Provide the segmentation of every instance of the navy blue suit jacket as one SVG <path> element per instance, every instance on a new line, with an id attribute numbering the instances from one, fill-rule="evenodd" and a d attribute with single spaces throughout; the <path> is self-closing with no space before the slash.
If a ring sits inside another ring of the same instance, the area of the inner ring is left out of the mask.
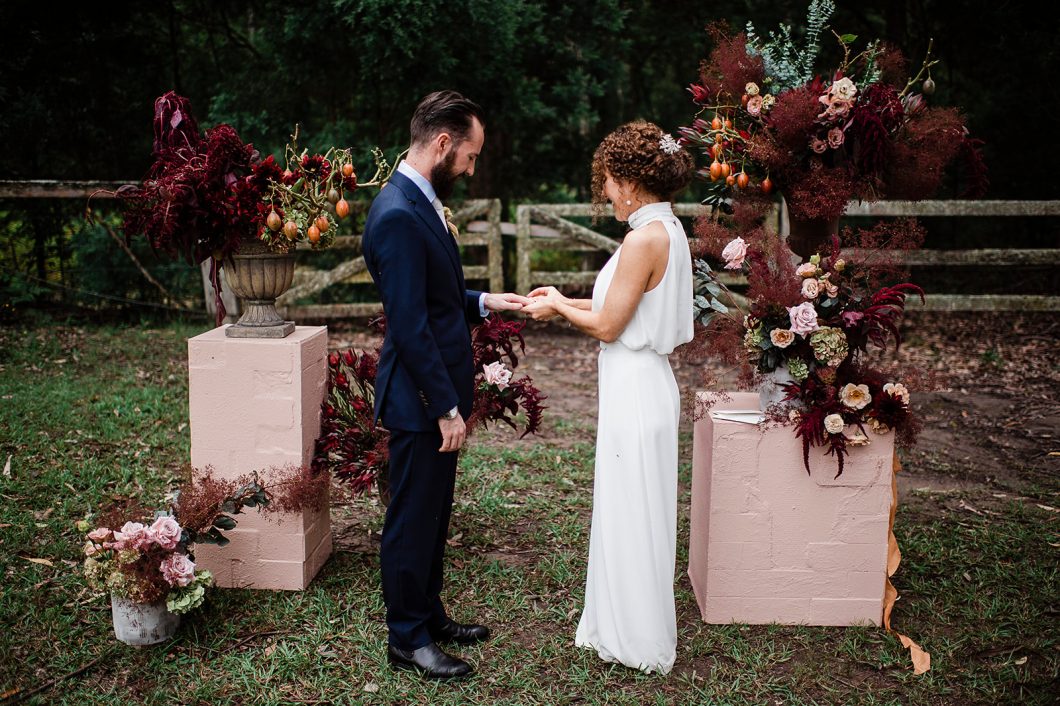
<path id="1" fill-rule="evenodd" d="M 363 251 L 369 271 L 381 295 L 388 324 L 379 362 L 375 390 L 375 416 L 389 430 L 430 431 L 438 429 L 437 419 L 456 406 L 466 420 L 472 408 L 474 377 L 470 325 L 481 322 L 478 299 L 481 293 L 466 288 L 456 242 L 416 183 L 397 171 L 373 202 L 364 228 Z"/>

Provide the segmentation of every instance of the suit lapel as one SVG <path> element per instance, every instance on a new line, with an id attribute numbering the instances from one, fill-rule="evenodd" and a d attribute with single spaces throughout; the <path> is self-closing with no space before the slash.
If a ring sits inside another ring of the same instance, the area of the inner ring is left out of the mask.
<path id="1" fill-rule="evenodd" d="M 426 199 L 425 195 L 413 182 L 400 172 L 396 172 L 391 178 L 390 182 L 400 188 L 407 198 L 414 206 L 415 211 L 430 231 L 441 243 L 446 252 L 462 286 L 463 280 L 463 274 L 455 239 L 446 227 L 442 225 L 441 220 L 434 208 Z"/>

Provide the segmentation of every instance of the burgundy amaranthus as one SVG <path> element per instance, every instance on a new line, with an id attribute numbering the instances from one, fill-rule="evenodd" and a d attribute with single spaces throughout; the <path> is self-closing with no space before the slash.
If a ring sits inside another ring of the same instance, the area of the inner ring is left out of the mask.
<path id="1" fill-rule="evenodd" d="M 171 91 L 155 100 L 153 162 L 141 185 L 124 185 L 115 194 L 124 206 L 124 230 L 127 238 L 142 234 L 154 249 L 182 257 L 191 265 L 211 257 L 211 276 L 216 292 L 218 326 L 226 313 L 221 298 L 217 264 L 237 249 L 241 240 L 258 232 L 262 218 L 258 205 L 265 195 L 266 171 L 254 172 L 259 156 L 252 144 L 244 144 L 232 126 L 222 124 L 200 134 L 188 100 Z"/>
<path id="2" fill-rule="evenodd" d="M 350 487 L 353 492 L 363 492 L 388 473 L 388 431 L 377 425 L 374 415 L 374 385 L 378 361 L 378 351 L 358 352 L 348 349 L 328 356 L 328 393 L 322 407 L 321 435 L 318 439 L 311 468 L 313 472 L 333 475 Z M 522 333 L 525 322 L 507 321 L 494 314 L 474 330 L 472 339 L 476 389 L 472 412 L 466 421 L 468 434 L 480 425 L 485 426 L 492 421 L 502 422 L 516 429 L 515 415 L 522 409 L 526 415 L 524 435 L 538 432 L 542 421 L 544 396 L 528 376 L 513 380 L 502 390 L 484 383 L 483 365 L 500 362 L 512 369 L 518 367 L 518 357 L 526 348 Z M 385 325 L 381 322 L 378 327 L 381 331 Z"/>

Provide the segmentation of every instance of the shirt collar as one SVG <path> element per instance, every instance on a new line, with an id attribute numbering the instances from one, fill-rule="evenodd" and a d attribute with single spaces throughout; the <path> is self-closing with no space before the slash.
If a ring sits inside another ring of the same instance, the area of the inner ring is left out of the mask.
<path id="1" fill-rule="evenodd" d="M 435 190 L 429 181 L 415 169 L 408 165 L 406 161 L 402 160 L 397 167 L 397 171 L 409 178 L 423 193 L 431 205 L 437 197 Z"/>

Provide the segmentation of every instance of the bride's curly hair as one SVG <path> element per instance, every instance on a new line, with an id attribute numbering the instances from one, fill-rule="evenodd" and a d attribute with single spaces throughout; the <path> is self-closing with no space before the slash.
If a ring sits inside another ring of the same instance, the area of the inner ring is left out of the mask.
<path id="1" fill-rule="evenodd" d="M 608 173 L 615 179 L 630 182 L 661 200 L 671 200 L 674 194 L 685 188 L 691 181 L 694 169 L 694 159 L 688 151 L 682 148 L 671 154 L 662 148 L 663 132 L 659 126 L 647 121 L 635 121 L 623 125 L 611 132 L 600 144 L 594 154 L 592 165 L 592 199 L 597 211 L 602 213 L 602 207 L 608 202 L 604 192 L 604 184 Z"/>

